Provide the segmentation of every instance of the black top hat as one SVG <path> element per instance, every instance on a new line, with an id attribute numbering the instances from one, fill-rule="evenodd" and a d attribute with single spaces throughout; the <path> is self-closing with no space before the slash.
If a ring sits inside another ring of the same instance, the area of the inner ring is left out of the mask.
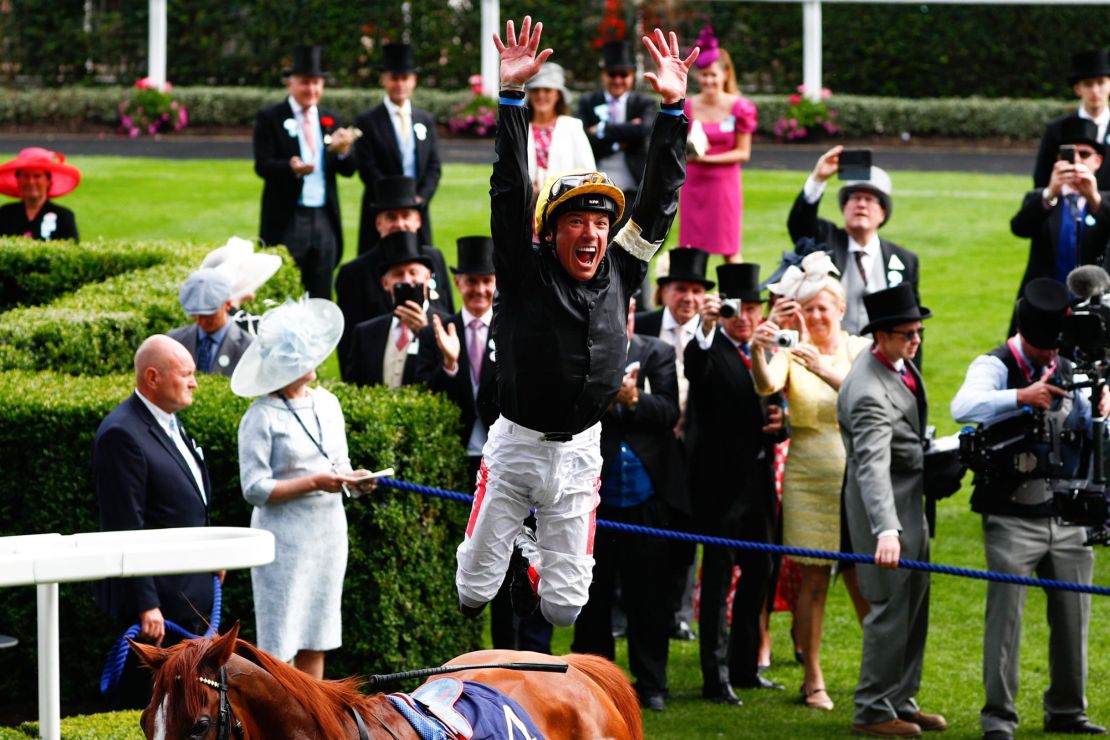
<path id="1" fill-rule="evenodd" d="M 718 266 L 716 270 L 720 293 L 723 298 L 735 298 L 747 302 L 758 302 L 762 301 L 759 283 L 759 265 L 754 263 L 727 263 Z"/>
<path id="2" fill-rule="evenodd" d="M 486 275 L 496 273 L 493 261 L 493 241 L 491 237 L 483 236 L 465 236 L 457 239 L 457 256 L 458 266 L 450 268 L 452 273 L 467 275 Z"/>
<path id="3" fill-rule="evenodd" d="M 925 319 L 932 316 L 930 310 L 918 304 L 917 298 L 911 285 L 904 283 L 900 285 L 864 295 L 863 300 L 870 322 L 861 330 L 860 334 L 867 334 L 877 330 L 886 329 L 904 323 Z"/>
<path id="4" fill-rule="evenodd" d="M 1083 143 L 1092 146 L 1102 156 L 1105 150 L 1104 146 L 1098 139 L 1098 127 L 1093 121 L 1075 116 L 1069 116 L 1062 121 L 1060 131 L 1061 137 L 1060 144 L 1074 144 Z"/>
<path id="5" fill-rule="evenodd" d="M 657 278 L 657 284 L 662 285 L 679 280 L 701 284 L 708 290 L 715 286 L 714 282 L 706 279 L 706 273 L 709 254 L 701 249 L 690 247 L 679 247 L 669 251 L 669 273 Z"/>
<path id="6" fill-rule="evenodd" d="M 1018 301 L 1017 312 L 1018 329 L 1022 337 L 1031 345 L 1039 349 L 1059 349 L 1063 320 L 1069 307 L 1068 292 L 1064 285 L 1050 278 L 1038 278 L 1029 282 L 1024 288 L 1022 298 Z"/>
<path id="7" fill-rule="evenodd" d="M 284 70 L 285 76 L 298 75 L 321 77 L 328 76 L 323 67 L 323 46 L 298 45 L 294 48 L 292 66 Z"/>
<path id="8" fill-rule="evenodd" d="M 381 67 L 383 71 L 403 74 L 417 71 L 415 59 L 415 51 L 413 45 L 402 43 L 390 43 L 384 45 Z"/>
<path id="9" fill-rule="evenodd" d="M 625 41 L 608 41 L 602 47 L 602 68 L 606 70 L 613 69 L 635 69 L 636 65 L 632 54 L 631 45 Z"/>
<path id="10" fill-rule="evenodd" d="M 1071 58 L 1071 71 L 1068 77 L 1068 84 L 1073 85 L 1084 79 L 1106 76 L 1110 76 L 1110 57 L 1106 49 L 1094 49 L 1074 53 Z"/>
<path id="11" fill-rule="evenodd" d="M 408 208 L 420 208 L 421 204 L 416 195 L 416 180 L 406 176 L 389 176 L 380 178 L 375 185 L 375 200 L 372 205 L 375 212 L 393 209 Z"/>
<path id="12" fill-rule="evenodd" d="M 434 266 L 431 259 L 420 246 L 418 234 L 414 232 L 398 231 L 384 237 L 379 244 L 379 258 L 378 267 L 383 276 L 390 268 L 403 263 L 418 262 L 424 265 L 430 270 L 434 271 Z"/>

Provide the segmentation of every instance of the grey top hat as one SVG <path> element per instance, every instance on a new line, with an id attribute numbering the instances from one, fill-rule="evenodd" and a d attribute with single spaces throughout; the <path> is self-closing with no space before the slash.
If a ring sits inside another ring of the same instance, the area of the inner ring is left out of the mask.
<path id="1" fill-rule="evenodd" d="M 193 316 L 206 316 L 214 314 L 221 309 L 231 297 L 232 291 L 231 279 L 222 271 L 214 268 L 202 268 L 192 272 L 179 289 L 179 301 L 186 314 Z"/>
<path id="2" fill-rule="evenodd" d="M 844 182 L 838 194 L 839 205 L 842 211 L 849 197 L 854 191 L 862 190 L 872 193 L 879 199 L 884 211 L 884 219 L 880 226 L 886 223 L 890 219 L 893 207 L 892 198 L 892 182 L 890 176 L 883 169 L 872 165 L 869 178 L 865 180 L 855 180 Z"/>
<path id="3" fill-rule="evenodd" d="M 564 102 L 570 105 L 571 95 L 566 85 L 566 76 L 564 68 L 555 62 L 546 62 L 535 76 L 526 83 L 526 90 L 541 88 L 558 90 L 562 95 Z"/>

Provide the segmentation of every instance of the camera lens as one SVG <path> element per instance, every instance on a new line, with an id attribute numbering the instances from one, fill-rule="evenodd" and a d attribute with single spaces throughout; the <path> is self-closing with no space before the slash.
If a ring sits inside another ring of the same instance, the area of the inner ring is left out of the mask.
<path id="1" fill-rule="evenodd" d="M 738 311 L 737 301 L 727 300 L 722 302 L 721 306 L 719 310 L 719 315 L 723 318 L 731 318 L 737 315 Z"/>

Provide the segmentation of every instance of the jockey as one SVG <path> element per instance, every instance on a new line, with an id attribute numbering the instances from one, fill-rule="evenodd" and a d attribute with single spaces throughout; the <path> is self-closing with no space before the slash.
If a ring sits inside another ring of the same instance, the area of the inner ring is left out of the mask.
<path id="1" fill-rule="evenodd" d="M 675 33 L 642 39 L 657 68 L 644 76 L 663 100 L 652 130 L 646 167 L 630 220 L 610 243 L 609 229 L 624 213 L 624 195 L 602 172 L 588 172 L 553 177 L 540 192 L 533 219 L 528 212 L 533 190 L 527 167 L 528 122 L 523 87 L 553 51 L 537 52 L 543 25 L 525 18 L 518 38 L 512 20 L 506 24 L 507 43 L 494 39 L 500 55 L 501 88 L 495 162 L 491 179 L 491 224 L 500 302 L 493 325 L 501 415 L 489 431 L 466 535 L 458 548 L 456 581 L 462 613 L 476 616 L 499 589 L 512 552 L 514 610 L 525 615 L 538 607 L 553 625 L 570 626 L 587 600 L 592 575 L 594 515 L 601 464 L 600 419 L 621 388 L 627 351 L 626 321 L 629 300 L 670 228 L 685 175 L 685 145 L 689 120 L 683 114 L 687 74 L 699 50 L 681 59 Z M 534 542 L 520 525 L 534 507 L 537 525 Z"/>

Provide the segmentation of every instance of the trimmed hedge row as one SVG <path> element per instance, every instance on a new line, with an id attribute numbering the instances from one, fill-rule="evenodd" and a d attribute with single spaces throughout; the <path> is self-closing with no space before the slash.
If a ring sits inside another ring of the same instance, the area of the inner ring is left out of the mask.
<path id="1" fill-rule="evenodd" d="M 0 315 L 0 370 L 52 370 L 77 375 L 95 375 L 129 371 L 135 347 L 146 337 L 188 323 L 177 300 L 178 287 L 214 245 L 178 245 L 150 242 L 74 246 L 67 242 L 37 242 L 14 238 L 0 240 L 0 309 L 17 303 L 28 304 L 57 299 L 43 305 L 21 305 Z M 284 247 L 267 250 L 282 256 L 283 266 L 260 291 L 254 303 L 245 307 L 263 311 L 263 301 L 298 295 L 301 291 L 298 271 Z"/>
<path id="2" fill-rule="evenodd" d="M 479 644 L 479 623 L 459 616 L 453 582 L 455 545 L 461 538 L 468 512 L 465 506 L 380 488 L 374 495 L 346 503 L 351 545 L 343 601 L 344 645 L 329 656 L 329 675 L 392 671 L 438 664 Z M 134 388 L 131 376 L 76 377 L 12 371 L 0 374 L 0 459 L 5 460 L 5 474 L 0 479 L 0 536 L 27 533 L 96 531 L 99 522 L 90 463 L 91 443 L 100 420 Z M 464 486 L 464 455 L 457 437 L 458 410 L 444 398 L 413 387 L 394 391 L 381 387 L 362 389 L 338 383 L 326 384 L 343 403 L 353 464 L 375 469 L 391 466 L 406 480 L 458 490 Z M 249 401 L 233 395 L 223 376 L 202 376 L 193 406 L 181 413 L 182 423 L 206 450 L 206 461 L 213 481 L 212 512 L 214 525 L 249 526 L 251 508 L 240 495 L 236 430 Z M 111 621 L 95 610 L 88 583 L 61 586 L 62 695 L 68 698 L 93 697 L 105 654 L 115 637 Z M 35 592 L 32 588 L 6 589 L 0 611 L 4 631 L 22 637 L 18 647 L 0 652 L 0 694 L 12 701 L 33 699 L 36 685 Z M 249 572 L 232 571 L 225 582 L 223 626 L 242 619 L 244 639 L 253 639 L 254 625 Z"/>
<path id="3" fill-rule="evenodd" d="M 899 135 L 905 131 L 913 136 L 934 137 L 1038 139 L 1047 120 L 1073 109 L 1076 101 L 1003 98 L 895 98 L 846 95 L 836 95 L 829 101 L 846 136 Z M 118 104 L 125 92 L 122 88 L 69 88 L 45 90 L 24 90 L 0 95 L 0 124 L 33 125 L 40 122 L 78 124 L 81 120 L 99 122 L 114 129 L 118 116 Z M 281 99 L 281 88 L 203 88 L 175 88 L 176 95 L 189 107 L 191 127 L 252 127 L 256 111 Z M 382 100 L 382 91 L 329 88 L 324 97 L 327 106 L 334 109 L 346 123 L 351 123 L 357 114 Z M 432 112 L 444 125 L 454 106 L 471 98 L 470 91 L 443 91 L 419 88 L 414 97 L 414 104 Z M 787 96 L 756 94 L 747 96 L 759 107 L 759 133 L 772 136 L 774 123 L 788 108 Z"/>
<path id="4" fill-rule="evenodd" d="M 139 728 L 140 711 L 134 710 L 92 715 L 81 715 L 65 718 L 61 722 L 61 740 L 142 740 L 145 736 Z M 23 740 L 40 737 L 37 722 L 23 722 L 16 728 L 8 728 L 0 727 L 0 740 Z"/>

